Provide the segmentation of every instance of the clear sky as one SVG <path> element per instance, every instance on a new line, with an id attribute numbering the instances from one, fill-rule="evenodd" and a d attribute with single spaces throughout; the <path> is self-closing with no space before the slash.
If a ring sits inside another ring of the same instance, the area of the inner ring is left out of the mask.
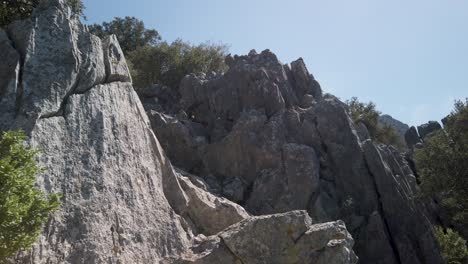
<path id="1" fill-rule="evenodd" d="M 361 101 L 374 101 L 379 110 L 411 125 L 420 124 L 430 120 L 439 120 L 451 111 L 454 99 L 468 98 L 468 0 L 462 0 L 298 0 L 139 0 L 84 0 L 89 24 L 112 20 L 116 16 L 134 16 L 144 21 L 147 28 L 157 29 L 165 40 L 170 41 L 180 38 L 195 44 L 208 41 L 227 43 L 232 54 L 245 54 L 252 49 L 260 51 L 268 48 L 274 52 L 282 62 L 287 63 L 300 57 L 304 58 L 309 70 L 321 84 L 323 90 L 344 100 L 356 95 Z"/>

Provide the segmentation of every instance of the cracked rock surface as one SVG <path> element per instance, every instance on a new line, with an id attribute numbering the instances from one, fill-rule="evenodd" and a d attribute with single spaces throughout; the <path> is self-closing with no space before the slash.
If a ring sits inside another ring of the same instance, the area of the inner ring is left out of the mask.
<path id="1" fill-rule="evenodd" d="M 312 225 L 312 221 L 306 211 L 292 211 L 287 213 L 261 216 L 249 218 L 229 227 L 215 236 L 200 238 L 190 251 L 177 260 L 167 260 L 168 263 L 224 263 L 228 264 L 247 263 L 260 263 L 264 264 L 275 263 L 306 263 L 327 264 L 356 263 L 357 259 L 354 253 L 351 249 L 353 245 L 353 240 L 347 231 L 342 221 L 324 223 Z"/>
<path id="2" fill-rule="evenodd" d="M 46 169 L 37 176 L 37 186 L 45 192 L 61 192 L 62 202 L 58 210 L 49 218 L 38 240 L 30 250 L 18 253 L 13 260 L 17 263 L 162 263 L 308 263 L 356 263 L 352 239 L 341 221 L 315 225 L 306 211 L 295 211 L 272 215 L 253 216 L 241 206 L 217 194 L 213 186 L 218 178 L 201 177 L 173 167 L 153 131 L 170 123 L 181 137 L 173 140 L 187 140 L 184 144 L 198 155 L 200 147 L 213 138 L 224 139 L 227 125 L 242 115 L 242 108 L 247 107 L 255 112 L 258 104 L 264 105 L 266 111 L 257 111 L 258 120 L 245 117 L 245 124 L 268 134 L 265 138 L 274 141 L 280 127 L 288 120 L 295 124 L 297 115 L 283 111 L 285 106 L 290 106 L 297 102 L 296 94 L 284 97 L 292 88 L 287 85 L 278 85 L 268 81 L 269 71 L 258 69 L 251 77 L 261 73 L 255 84 L 238 93 L 246 95 L 240 100 L 232 100 L 233 104 L 226 105 L 222 94 L 213 102 L 219 114 L 228 119 L 209 127 L 196 121 L 185 121 L 178 124 L 176 120 L 158 114 L 159 125 L 151 124 L 138 96 L 134 91 L 124 56 L 114 35 L 102 40 L 92 35 L 71 13 L 64 0 L 44 0 L 34 12 L 31 19 L 15 22 L 0 32 L 0 131 L 23 128 L 30 137 L 28 144 L 43 151 L 36 157 L 40 166 Z M 268 155 L 270 150 L 277 150 L 285 157 L 284 170 L 287 176 L 279 189 L 281 196 L 277 201 L 269 203 L 264 212 L 305 206 L 308 200 L 317 195 L 320 163 L 317 151 L 309 145 L 293 142 L 283 142 L 268 149 L 266 145 L 254 146 L 254 150 L 267 155 L 261 162 L 268 164 L 279 161 L 275 155 Z M 240 203 L 250 194 L 245 189 L 256 180 L 254 167 L 248 167 L 245 175 L 236 175 L 223 181 L 219 188 L 235 196 Z M 301 92 L 313 92 L 313 96 L 319 95 L 316 82 L 306 78 L 310 74 L 299 64 Z M 240 126 L 233 139 L 251 140 L 245 126 Z M 226 172 L 238 172 L 243 170 L 235 166 L 226 166 Z M 274 123 L 265 123 L 279 111 L 289 118 L 277 115 Z M 205 157 L 201 156 L 190 163 L 196 167 Z M 221 144 L 211 151 L 221 151 L 225 145 Z M 241 66 L 233 77 L 243 75 Z M 266 190 L 275 189 L 276 185 L 266 185 Z M 180 133 L 180 128 L 188 125 L 189 129 Z M 303 184 L 301 174 L 308 174 Z M 245 150 L 239 149 L 238 155 L 243 155 Z M 250 98 L 245 93 L 254 90 Z M 275 71 L 283 71 L 281 64 Z M 250 83 L 240 78 L 239 83 Z M 305 192 L 304 196 L 291 194 Z M 267 190 L 261 197 L 267 198 Z M 290 72 L 281 77 L 285 80 Z"/>
<path id="3" fill-rule="evenodd" d="M 283 65 L 269 49 L 259 53 L 253 50 L 246 56 L 229 56 L 225 59 L 230 68 L 225 74 L 189 75 L 182 80 L 177 93 L 171 92 L 156 85 L 144 89 L 140 97 L 148 114 L 154 131 L 173 164 L 190 173 L 197 175 L 205 181 L 209 190 L 244 206 L 248 213 L 258 215 L 283 213 L 293 210 L 306 210 L 315 222 L 327 222 L 342 219 L 355 240 L 354 250 L 362 263 L 412 263 L 444 263 L 433 232 L 433 225 L 438 221 L 432 201 L 417 198 L 420 193 L 415 175 L 403 155 L 390 146 L 383 146 L 371 141 L 366 127 L 362 123 L 354 124 L 348 115 L 346 105 L 334 96 L 323 93 L 317 81 L 308 71 L 301 58 L 288 65 Z"/>

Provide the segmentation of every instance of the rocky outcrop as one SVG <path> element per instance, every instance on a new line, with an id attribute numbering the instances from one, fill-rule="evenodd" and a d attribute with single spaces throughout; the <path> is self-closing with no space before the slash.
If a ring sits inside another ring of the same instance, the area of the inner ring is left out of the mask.
<path id="1" fill-rule="evenodd" d="M 63 0 L 45 0 L 35 10 L 31 19 L 16 22 L 0 33 L 0 101 L 0 131 L 22 128 L 30 136 L 29 145 L 42 150 L 37 160 L 40 166 L 46 169 L 37 176 L 37 185 L 45 192 L 59 192 L 63 195 L 60 207 L 49 219 L 39 239 L 31 250 L 17 253 L 15 263 L 177 263 L 184 261 L 203 263 L 259 263 L 307 262 L 356 264 L 356 259 L 352 250 L 353 242 L 341 221 L 314 225 L 305 211 L 294 211 L 279 215 L 252 217 L 243 207 L 213 193 L 215 189 L 206 183 L 211 179 L 218 180 L 215 176 L 201 178 L 173 167 L 152 130 L 167 140 L 172 135 L 179 136 L 170 144 L 164 144 L 171 156 L 180 157 L 184 151 L 174 151 L 167 149 L 172 145 L 185 149 L 193 148 L 196 160 L 175 159 L 182 165 L 186 163 L 189 171 L 206 170 L 201 164 L 210 155 L 222 150 L 224 145 L 213 146 L 213 150 L 204 149 L 215 137 L 224 138 L 234 122 L 229 119 L 241 117 L 244 108 L 255 110 L 260 103 L 266 109 L 257 116 L 266 120 L 280 111 L 277 122 L 269 127 L 260 126 L 255 120 L 246 119 L 245 125 L 239 125 L 239 138 L 245 137 L 247 126 L 273 130 L 298 119 L 282 110 L 298 100 L 294 94 L 286 102 L 280 94 L 286 94 L 292 89 L 289 85 L 275 87 L 276 83 L 269 81 L 268 72 L 256 68 L 251 77 L 259 73 L 264 77 L 253 81 L 257 84 L 237 93 L 244 98 L 234 103 L 220 95 L 212 102 L 215 112 L 190 105 L 198 100 L 205 101 L 203 92 L 192 99 L 185 97 L 184 102 L 191 106 L 190 117 L 183 111 L 175 117 L 158 113 L 151 113 L 151 124 L 133 87 L 125 60 L 115 36 L 111 36 L 102 41 L 89 33 L 71 13 Z M 319 156 L 313 148 L 304 144 L 284 141 L 279 147 L 285 163 L 281 169 L 287 174 L 279 201 L 271 204 L 286 211 L 297 203 L 302 207 L 315 195 L 318 188 Z M 220 184 L 222 193 L 227 193 L 241 201 L 250 196 L 247 189 L 240 193 L 238 189 L 247 188 L 256 178 L 252 173 L 245 176 L 227 177 Z M 305 91 L 317 92 L 310 76 L 303 68 L 298 67 L 297 77 Z M 241 66 L 232 76 L 233 80 L 243 75 Z M 226 172 L 238 172 L 240 168 L 226 165 Z M 241 84 L 250 84 L 252 79 L 238 79 Z M 255 89 L 253 97 L 248 96 L 249 89 Z M 306 186 L 300 175 L 306 175 Z M 213 168 L 223 169 L 215 162 Z M 203 115 L 209 112 L 213 120 Z M 211 125 L 199 122 L 206 119 Z M 200 84 L 199 89 L 210 89 Z M 285 70 L 280 64 L 277 70 Z M 186 89 L 186 96 L 192 92 Z"/>
<path id="2" fill-rule="evenodd" d="M 329 264 L 356 263 L 357 259 L 352 250 L 353 240 L 341 221 L 312 225 L 312 220 L 305 211 L 293 211 L 288 213 L 255 217 L 244 220 L 232 226 L 215 236 L 201 238 L 190 252 L 178 259 L 168 261 L 168 263 L 224 263 L 228 264 L 245 263 L 306 263 Z"/>
<path id="3" fill-rule="evenodd" d="M 393 128 L 394 128 L 396 132 L 400 135 L 403 140 L 404 138 L 404 136 L 407 131 L 408 131 L 409 127 L 408 125 L 396 119 L 389 115 L 385 114 L 384 115 L 380 115 L 378 120 L 380 124 L 388 125 Z"/>
<path id="4" fill-rule="evenodd" d="M 406 131 L 405 135 L 404 135 L 406 143 L 409 149 L 412 149 L 416 144 L 421 143 L 421 140 L 417 131 L 415 127 L 413 125 L 411 128 Z"/>
<path id="5" fill-rule="evenodd" d="M 323 95 L 317 82 L 307 71 L 301 59 L 289 65 L 283 65 L 270 50 L 259 53 L 252 51 L 246 56 L 228 56 L 226 60 L 230 68 L 225 74 L 206 76 L 189 75 L 182 80 L 176 96 L 170 100 L 179 108 L 171 109 L 155 98 L 161 104 L 145 104 L 154 130 L 171 160 L 183 169 L 197 175 L 207 183 L 207 189 L 242 205 L 253 215 L 284 213 L 291 210 L 306 210 L 315 221 L 326 222 L 343 219 L 356 242 L 355 249 L 362 263 L 443 263 L 432 229 L 433 216 L 430 201 L 416 201 L 419 191 L 414 174 L 401 154 L 392 148 L 378 145 L 369 140 L 366 128 L 352 122 L 348 115 L 345 104 L 329 94 Z M 207 253 L 202 255 L 214 257 L 225 251 L 226 245 L 215 242 L 216 254 Z M 170 135 L 180 135 L 177 139 Z"/>

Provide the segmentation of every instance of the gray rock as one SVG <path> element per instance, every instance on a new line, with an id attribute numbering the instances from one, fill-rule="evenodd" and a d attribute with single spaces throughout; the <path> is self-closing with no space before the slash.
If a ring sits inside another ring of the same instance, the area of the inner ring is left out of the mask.
<path id="1" fill-rule="evenodd" d="M 20 85 L 21 89 L 20 113 L 30 116 L 38 115 L 46 117 L 55 115 L 63 110 L 63 103 L 69 95 L 75 92 L 83 92 L 93 86 L 104 82 L 105 74 L 103 66 L 104 62 L 100 40 L 86 31 L 76 18 L 71 16 L 69 9 L 63 6 L 64 2 L 57 0 L 51 0 L 41 4 L 34 12 L 32 20 L 19 21 L 12 24 L 8 27 L 9 34 L 22 57 L 22 76 Z M 54 45 L 50 45 L 50 39 L 54 39 Z M 59 64 L 63 67 L 54 67 Z"/>
<path id="2" fill-rule="evenodd" d="M 374 172 L 370 168 L 370 161 L 376 166 L 391 166 L 393 172 L 384 177 L 393 184 L 405 184 L 410 189 L 399 201 L 402 208 L 413 208 L 413 197 L 419 192 L 415 178 L 409 166 L 391 150 L 384 160 L 372 160 L 365 155 L 363 147 L 369 137 L 367 129 L 361 124 L 354 124 L 348 115 L 345 104 L 332 95 L 322 95 L 312 76 L 308 73 L 302 60 L 292 63 L 291 68 L 280 63 L 271 51 L 267 50 L 259 54 L 253 51 L 246 56 L 228 56 L 226 60 L 230 67 L 227 72 L 210 79 L 192 75 L 185 77 L 179 89 L 181 96 L 179 103 L 191 121 L 205 128 L 207 140 L 198 145 L 196 152 L 202 160 L 197 169 L 201 175 L 209 175 L 208 185 L 219 194 L 223 194 L 222 187 L 233 179 L 239 179 L 243 184 L 230 184 L 225 195 L 245 206 L 250 213 L 257 215 L 279 213 L 297 209 L 307 209 L 314 219 L 322 222 L 343 219 L 356 239 L 356 251 L 364 263 L 405 263 L 413 261 L 436 263 L 441 261 L 430 226 L 432 212 L 428 202 L 418 203 L 416 207 L 421 209 L 399 214 L 406 226 L 399 230 L 386 227 L 394 218 L 386 213 L 385 208 L 392 207 L 391 200 L 380 201 L 381 190 L 376 184 Z M 393 239 L 399 231 L 413 232 L 410 227 L 418 219 L 429 219 L 424 228 L 409 235 L 396 247 Z M 389 188 L 387 195 L 397 197 L 402 195 L 398 188 Z M 423 246 L 418 236 L 422 236 L 425 229 L 429 242 Z M 175 162 L 185 159 L 183 153 L 171 157 Z M 405 181 L 400 183 L 397 175 L 405 175 Z M 167 144 L 168 150 L 179 147 Z M 412 253 L 404 248 L 413 248 Z M 413 252 L 418 256 L 415 261 Z"/>
<path id="3" fill-rule="evenodd" d="M 370 135 L 368 130 L 366 126 L 363 122 L 358 122 L 355 126 L 356 132 L 358 136 L 361 141 L 366 141 L 364 140 L 370 139 Z"/>
<path id="4" fill-rule="evenodd" d="M 2 105 L 1 128 L 23 128 L 31 138 L 29 144 L 42 150 L 37 162 L 47 169 L 37 177 L 37 185 L 46 192 L 62 192 L 62 205 L 51 217 L 38 241 L 31 251 L 19 253 L 17 263 L 159 263 L 290 263 L 356 263 L 351 237 L 341 221 L 313 225 L 306 211 L 294 211 L 281 214 L 251 217 L 241 206 L 210 192 L 230 195 L 254 214 L 275 213 L 304 208 L 322 222 L 344 218 L 356 240 L 355 249 L 364 263 L 442 263 L 433 234 L 428 203 L 412 200 L 419 192 L 414 175 L 405 160 L 393 149 L 374 145 L 360 138 L 342 102 L 330 95 L 319 96 L 319 87 L 300 60 L 290 68 L 280 63 L 271 51 L 225 58 L 230 67 L 226 74 L 185 77 L 177 93 L 167 97 L 164 91 L 151 98 L 158 111 L 150 111 L 151 123 L 132 85 L 125 61 L 114 36 L 102 42 L 72 17 L 63 0 L 43 1 L 30 20 L 16 22 L 8 27 L 8 34 L 0 34 L 1 54 L 10 59 L 0 61 L 1 76 L 0 101 L 15 97 L 15 103 Z M 175 163 L 191 173 L 175 170 L 162 148 Z M 167 107 L 175 101 L 179 102 L 177 107 Z M 18 68 L 18 55 L 23 64 Z"/>
<path id="5" fill-rule="evenodd" d="M 357 258 L 352 251 L 353 240 L 347 231 L 343 222 L 339 221 L 313 225 L 312 221 L 305 211 L 293 211 L 287 213 L 254 217 L 246 219 L 230 227 L 216 236 L 206 238 L 198 245 L 192 248 L 192 252 L 179 259 L 167 261 L 166 263 L 273 263 L 308 263 L 331 264 L 348 264 L 357 263 Z M 221 260 L 223 262 L 212 262 Z"/>
<path id="6" fill-rule="evenodd" d="M 421 140 L 419 137 L 419 135 L 415 127 L 413 126 L 406 131 L 405 135 L 405 140 L 407 145 L 410 149 L 417 144 L 421 142 Z"/>
<path id="7" fill-rule="evenodd" d="M 441 125 L 436 121 L 428 121 L 430 122 L 418 126 L 418 132 L 421 138 L 422 139 L 424 140 L 428 135 L 434 132 L 442 129 Z"/>
<path id="8" fill-rule="evenodd" d="M 27 257 L 34 263 L 119 262 L 156 262 L 163 257 L 183 251 L 189 243 L 182 225 L 166 200 L 162 187 L 163 178 L 176 177 L 168 171 L 163 169 L 169 161 L 160 154 L 162 150 L 150 128 L 148 120 L 133 88 L 129 83 L 113 83 L 97 86 L 83 94 L 72 95 L 67 101 L 65 115 L 39 119 L 31 133 L 31 145 L 42 150 L 39 160 L 40 165 L 47 169 L 38 176 L 37 184 L 46 192 L 59 192 L 63 194 L 62 204 L 59 209 L 48 222 L 41 237 Z"/>
<path id="9" fill-rule="evenodd" d="M 390 127 L 394 128 L 396 132 L 400 135 L 402 139 L 404 138 L 405 134 L 409 128 L 410 127 L 406 124 L 396 119 L 389 115 L 385 114 L 379 116 L 378 121 L 381 124 L 389 125 Z"/>
<path id="10" fill-rule="evenodd" d="M 299 58 L 298 60 L 291 62 L 291 70 L 295 85 L 296 93 L 298 98 L 302 98 L 304 95 L 309 94 L 313 96 L 314 98 L 319 99 L 322 97 L 322 91 L 318 83 L 308 71 L 302 58 Z"/>
<path id="11" fill-rule="evenodd" d="M 249 214 L 240 206 L 224 198 L 216 196 L 202 189 L 195 186 L 188 178 L 179 175 L 178 179 L 182 187 L 188 198 L 188 203 L 182 214 L 183 216 L 187 215 L 197 228 L 196 230 L 200 233 L 206 235 L 213 235 L 221 231 L 229 226 L 249 217 Z"/>
<path id="12" fill-rule="evenodd" d="M 175 165 L 188 171 L 190 171 L 202 162 L 198 152 L 197 147 L 206 140 L 203 131 L 198 131 L 194 129 L 190 129 L 192 121 L 181 121 L 169 115 L 162 114 L 151 109 L 148 113 L 153 130 L 164 148 L 168 157 L 172 160 Z"/>
<path id="13" fill-rule="evenodd" d="M 247 202 L 246 207 L 251 210 L 258 213 L 279 212 L 285 212 L 291 210 L 306 208 L 312 196 L 316 193 L 319 186 L 319 162 L 315 152 L 311 147 L 291 143 L 283 145 L 281 154 L 283 158 L 283 166 L 275 170 L 265 170 L 262 175 L 254 183 L 251 196 Z"/>
<path id="14" fill-rule="evenodd" d="M 105 66 L 106 74 L 107 78 L 106 81 L 109 82 L 119 81 L 126 82 L 132 82 L 130 74 L 124 56 L 117 39 L 116 35 L 111 35 L 106 37 L 103 41 L 103 47 Z"/>

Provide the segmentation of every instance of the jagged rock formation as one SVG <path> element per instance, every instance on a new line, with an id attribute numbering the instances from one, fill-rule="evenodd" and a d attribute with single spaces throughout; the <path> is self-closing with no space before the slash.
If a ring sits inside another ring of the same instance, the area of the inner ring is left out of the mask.
<path id="1" fill-rule="evenodd" d="M 410 127 L 406 124 L 396 119 L 389 115 L 385 114 L 384 115 L 380 115 L 378 121 L 380 122 L 379 123 L 388 125 L 393 128 L 394 128 L 401 137 L 403 139 L 406 132 L 409 128 Z"/>
<path id="2" fill-rule="evenodd" d="M 424 140 L 433 133 L 437 131 L 442 129 L 442 127 L 439 122 L 435 121 L 429 121 L 429 122 L 421 125 L 417 127 L 417 131 L 415 126 L 413 126 L 405 133 L 404 137 L 407 145 L 410 150 L 419 143 L 423 143 Z"/>
<path id="3" fill-rule="evenodd" d="M 46 170 L 38 176 L 37 185 L 46 192 L 61 192 L 63 196 L 61 207 L 49 219 L 39 240 L 30 251 L 19 253 L 15 258 L 16 263 L 157 263 L 162 261 L 170 263 L 190 262 L 203 263 L 275 263 L 313 261 L 320 263 L 357 263 L 352 249 L 353 241 L 341 221 L 313 225 L 305 210 L 274 215 L 253 217 L 239 205 L 213 194 L 201 178 L 182 171 L 176 171 L 166 157 L 151 128 L 150 122 L 133 88 L 125 59 L 114 35 L 102 41 L 89 33 L 71 13 L 62 0 L 43 0 L 30 19 L 16 22 L 0 33 L 0 131 L 22 128 L 30 137 L 29 144 L 42 150 L 37 160 Z M 310 182 L 318 178 L 318 162 L 311 147 L 291 143 L 281 147 L 286 157 L 290 181 L 286 186 L 288 191 L 308 191 L 295 177 L 301 173 L 311 173 Z M 320 96 L 317 84 L 305 75 L 296 75 L 297 82 L 302 88 L 298 95 L 309 92 L 316 97 Z M 198 132 L 180 130 L 180 124 L 174 124 L 174 131 L 181 132 L 174 142 L 191 139 L 191 133 L 204 133 L 205 126 L 201 125 Z M 299 167 L 294 154 L 298 151 L 311 159 L 306 167 Z M 239 181 L 233 180 L 224 185 L 224 190 L 231 190 L 233 196 L 237 196 Z M 296 200 L 305 205 L 304 198 L 284 196 L 283 201 L 289 208 Z M 277 104 L 273 103 L 270 114 L 284 107 L 280 95 L 276 93 Z M 257 90 L 259 95 L 268 94 L 271 87 L 265 86 Z M 257 98 L 245 96 L 243 103 L 248 104 Z M 161 123 L 174 121 L 161 115 Z M 298 98 L 293 95 L 291 105 Z M 268 99 L 259 101 L 269 105 Z M 305 70 L 298 64 L 298 70 Z"/>
<path id="4" fill-rule="evenodd" d="M 141 97 L 154 130 L 171 160 L 175 165 L 204 179 L 210 191 L 226 197 L 244 206 L 249 213 L 256 215 L 286 212 L 292 210 L 307 210 L 313 219 L 321 222 L 343 219 L 356 241 L 355 249 L 362 263 L 443 263 L 432 229 L 433 213 L 431 203 L 416 199 L 419 191 L 414 174 L 403 155 L 391 147 L 376 144 L 369 140 L 365 126 L 353 124 L 348 115 L 345 105 L 332 95 L 322 94 L 319 84 L 307 70 L 301 58 L 290 65 L 281 64 L 273 53 L 267 50 L 259 54 L 252 50 L 247 56 L 229 56 L 226 60 L 230 68 L 225 74 L 201 76 L 189 75 L 181 83 L 178 93 L 159 87 L 153 93 L 149 87 Z"/>

